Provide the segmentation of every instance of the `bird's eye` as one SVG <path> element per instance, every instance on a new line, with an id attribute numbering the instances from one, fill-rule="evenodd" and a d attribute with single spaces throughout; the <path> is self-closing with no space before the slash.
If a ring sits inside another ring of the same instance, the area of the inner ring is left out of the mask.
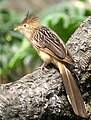
<path id="1" fill-rule="evenodd" d="M 28 24 L 25 24 L 22 26 L 27 27 L 28 27 Z"/>

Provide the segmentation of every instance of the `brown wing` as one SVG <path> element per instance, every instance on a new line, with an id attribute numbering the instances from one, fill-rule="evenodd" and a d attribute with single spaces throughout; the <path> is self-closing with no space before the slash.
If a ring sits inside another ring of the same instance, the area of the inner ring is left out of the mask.
<path id="1" fill-rule="evenodd" d="M 43 27 L 43 26 L 36 32 L 38 33 L 34 35 L 34 41 L 36 38 L 36 42 L 34 47 L 36 46 L 37 48 L 51 56 L 59 61 L 63 62 L 61 61 L 71 64 L 73 64 L 73 60 L 69 54 L 67 48 L 64 44 L 63 42 L 56 33 L 46 27 Z"/>

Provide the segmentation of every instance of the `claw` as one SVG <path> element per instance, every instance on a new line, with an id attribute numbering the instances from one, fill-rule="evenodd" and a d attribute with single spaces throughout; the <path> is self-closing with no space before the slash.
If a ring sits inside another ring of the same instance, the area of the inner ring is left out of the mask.
<path id="1" fill-rule="evenodd" d="M 37 71 L 39 68 L 42 72 L 44 68 L 46 70 L 48 71 L 49 70 L 45 67 L 49 64 L 45 62 L 43 62 L 43 64 L 41 66 L 36 68 Z"/>

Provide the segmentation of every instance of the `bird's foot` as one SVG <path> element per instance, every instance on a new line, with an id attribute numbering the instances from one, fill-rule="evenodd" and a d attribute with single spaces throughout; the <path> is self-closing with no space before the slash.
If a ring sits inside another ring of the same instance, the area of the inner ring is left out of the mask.
<path id="1" fill-rule="evenodd" d="M 49 70 L 45 67 L 49 64 L 45 62 L 43 62 L 43 64 L 39 67 L 36 68 L 36 70 L 40 69 L 42 71 L 45 69 L 47 71 Z"/>

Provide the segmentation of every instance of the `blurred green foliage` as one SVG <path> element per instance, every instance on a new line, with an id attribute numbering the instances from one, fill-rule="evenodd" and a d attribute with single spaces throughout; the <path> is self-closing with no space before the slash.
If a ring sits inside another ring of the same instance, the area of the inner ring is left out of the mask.
<path id="1" fill-rule="evenodd" d="M 54 30 L 62 39 L 66 42 L 68 39 L 72 34 L 79 26 L 90 14 L 91 16 L 91 9 L 77 7 L 69 3 L 70 4 L 62 4 L 56 5 L 46 11 L 43 11 L 41 16 L 42 22 L 43 24 L 48 26 Z"/>
<path id="2" fill-rule="evenodd" d="M 0 79 L 2 80 L 4 75 L 5 76 L 6 76 L 5 80 L 6 79 L 9 81 L 14 81 L 18 79 L 20 77 L 30 72 L 37 66 L 41 64 L 41 62 L 38 56 L 32 47 L 28 42 L 20 33 L 16 32 L 13 31 L 14 27 L 18 25 L 21 21 L 22 20 L 24 15 L 19 13 L 9 11 L 5 9 L 0 11 Z M 84 20 L 91 14 L 91 9 L 87 9 L 85 8 L 83 9 L 67 3 L 68 4 L 62 4 L 56 5 L 47 10 L 44 11 L 40 13 L 41 23 L 42 21 L 43 25 L 50 27 L 52 29 L 66 42 L 71 35 L 77 28 L 82 22 Z"/>
<path id="3" fill-rule="evenodd" d="M 36 53 L 28 42 L 20 33 L 16 32 L 14 32 L 14 27 L 18 25 L 21 22 L 20 17 L 21 19 L 23 15 L 18 13 L 12 12 L 5 9 L 0 11 L 0 26 L 1 24 L 0 29 L 0 79 L 2 80 L 4 75 L 5 77 L 6 75 L 5 80 L 7 78 L 9 81 L 13 81 L 17 79 L 22 76 L 28 72 L 28 68 L 30 72 L 38 62 L 39 61 Z M 30 63 L 30 68 L 32 69 L 29 69 L 29 65 Z M 27 56 L 31 55 L 30 56 L 30 57 Z M 30 62 L 31 61 L 33 62 Z"/>

